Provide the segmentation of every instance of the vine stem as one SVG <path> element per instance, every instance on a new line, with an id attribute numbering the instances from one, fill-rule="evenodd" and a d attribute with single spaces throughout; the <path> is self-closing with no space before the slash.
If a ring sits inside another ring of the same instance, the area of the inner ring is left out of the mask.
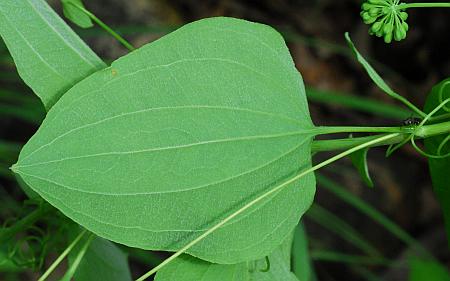
<path id="1" fill-rule="evenodd" d="M 154 268 L 137 279 L 135 281 L 143 281 L 155 273 L 179 256 L 211 234 L 231 220 L 265 198 L 281 190 L 290 184 L 298 180 L 306 175 L 315 171 L 356 151 L 387 140 L 399 136 L 401 133 L 392 133 L 375 139 L 349 149 L 326 160 L 312 167 L 301 172 L 295 176 L 279 185 L 256 198 L 251 201 L 224 219 L 187 244 L 171 256 Z"/>
<path id="2" fill-rule="evenodd" d="M 375 139 L 386 134 L 381 134 L 377 135 L 369 136 L 350 138 L 339 139 L 325 140 L 317 140 L 313 141 L 311 148 L 311 152 L 314 154 L 315 153 L 329 151 L 342 150 L 362 144 Z M 389 145 L 398 143 L 406 139 L 406 135 L 397 135 L 399 136 L 374 144 L 370 147 Z"/>
<path id="3" fill-rule="evenodd" d="M 446 7 L 450 7 L 450 3 L 402 3 L 404 4 L 400 4 L 396 7 L 399 9 L 418 8 L 433 8 Z"/>
<path id="4" fill-rule="evenodd" d="M 69 4 L 72 5 L 84 13 L 88 16 L 102 28 L 109 33 L 130 51 L 134 51 L 135 50 L 134 46 L 133 46 L 121 36 L 102 21 L 98 18 L 92 13 L 83 7 L 71 1 Z"/>
<path id="5" fill-rule="evenodd" d="M 424 125 L 420 127 L 338 127 L 317 127 L 319 134 L 363 132 L 381 133 L 382 134 L 361 137 L 325 140 L 317 140 L 312 143 L 311 151 L 314 153 L 318 152 L 338 150 L 346 149 L 375 139 L 388 133 L 392 133 L 396 132 L 400 134 L 397 137 L 389 139 L 385 141 L 377 143 L 371 146 L 378 146 L 395 144 L 407 140 L 413 133 L 416 138 L 424 138 L 450 132 L 450 121 L 443 122 L 429 125 Z M 450 102 L 445 100 L 444 104 Z M 430 115 L 428 120 L 431 120 Z"/>
<path id="6" fill-rule="evenodd" d="M 44 281 L 54 270 L 61 262 L 70 252 L 87 232 L 86 230 L 83 230 L 61 254 L 52 264 L 46 271 L 38 280 L 39 281 Z"/>
<path id="7" fill-rule="evenodd" d="M 410 133 L 413 131 L 406 127 L 402 126 L 398 127 L 382 127 L 348 126 L 320 126 L 315 128 L 316 133 L 319 135 L 323 134 L 344 133 L 400 133 Z"/>
<path id="8" fill-rule="evenodd" d="M 39 209 L 37 209 L 23 218 L 12 226 L 4 228 L 2 232 L 0 232 L 0 244 L 1 244 L 12 237 L 17 233 L 25 229 L 44 216 L 50 212 L 54 211 L 54 209 L 48 204 L 43 203 L 42 205 L 37 208 Z"/>

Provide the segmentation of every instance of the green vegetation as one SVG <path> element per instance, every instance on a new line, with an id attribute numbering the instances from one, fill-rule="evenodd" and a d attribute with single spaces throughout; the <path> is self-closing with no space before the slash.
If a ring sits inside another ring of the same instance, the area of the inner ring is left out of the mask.
<path id="1" fill-rule="evenodd" d="M 1 92 L 0 99 L 8 102 L 1 114 L 40 124 L 39 131 L 24 145 L 0 141 L 0 172 L 16 178 L 18 183 L 30 199 L 32 208 L 25 208 L 21 219 L 5 223 L 0 230 L 0 271 L 42 270 L 48 248 L 58 248 L 60 254 L 38 279 L 45 281 L 67 257 L 69 266 L 60 280 L 132 280 L 125 253 L 116 243 L 145 250 L 174 252 L 169 257 L 135 280 L 142 281 L 156 273 L 155 281 L 221 280 L 234 281 L 303 281 L 316 280 L 311 260 L 325 260 L 356 265 L 401 266 L 383 256 L 356 228 L 314 202 L 316 181 L 339 198 L 377 222 L 412 249 L 411 279 L 447 280 L 449 275 L 443 266 L 409 234 L 374 208 L 317 171 L 345 157 L 350 157 L 366 185 L 374 186 L 368 170 L 367 153 L 372 147 L 389 146 L 387 156 L 408 143 L 428 159 L 435 193 L 442 205 L 450 242 L 450 182 L 446 173 L 450 167 L 450 79 L 444 80 L 433 88 L 423 109 L 396 92 L 387 84 L 357 49 L 347 33 L 345 37 L 353 54 L 377 86 L 389 96 L 403 104 L 401 108 L 366 99 L 347 97 L 337 93 L 305 88 L 282 36 L 272 27 L 235 18 L 218 17 L 200 20 L 186 25 L 156 41 L 137 49 L 88 10 L 80 0 L 62 0 L 64 15 L 80 27 L 87 28 L 97 24 L 132 52 L 106 65 L 43 0 L 1 0 L 0 5 L 0 33 L 14 61 L 20 76 L 42 102 L 45 112 L 28 99 L 17 100 L 13 92 Z M 420 122 L 389 127 L 373 126 L 314 126 L 310 116 L 307 99 L 398 119 L 413 115 L 419 117 Z M 367 23 L 373 23 L 371 31 L 388 41 L 405 39 L 407 30 L 405 9 L 421 5 L 371 0 L 364 4 L 362 16 Z M 357 255 L 323 249 L 308 251 L 308 236 L 299 222 L 303 215 L 323 226 L 360 251 Z M 318 163 L 313 163 L 312 154 L 336 151 L 335 155 Z M 318 136 L 339 134 L 349 137 L 317 141 Z M 385 2 L 396 6 L 391 15 L 386 12 Z M 156 259 L 135 254 L 153 266 Z M 416 144 L 417 139 L 425 139 L 425 151 Z M 374 278 L 360 267 L 359 273 L 367 279 Z M 21 151 L 16 164 L 4 168 Z M 40 222 L 50 227 L 44 230 Z"/>

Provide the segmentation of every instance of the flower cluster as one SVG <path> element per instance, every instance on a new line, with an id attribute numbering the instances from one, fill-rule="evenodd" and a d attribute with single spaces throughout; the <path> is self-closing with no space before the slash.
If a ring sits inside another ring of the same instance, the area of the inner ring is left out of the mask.
<path id="1" fill-rule="evenodd" d="M 384 37 L 385 43 L 390 43 L 394 39 L 397 41 L 403 40 L 406 36 L 409 27 L 406 21 L 408 15 L 401 7 L 400 0 L 369 0 L 362 4 L 361 17 L 365 23 L 371 25 L 369 31 L 370 35 L 374 34 L 379 37 Z"/>

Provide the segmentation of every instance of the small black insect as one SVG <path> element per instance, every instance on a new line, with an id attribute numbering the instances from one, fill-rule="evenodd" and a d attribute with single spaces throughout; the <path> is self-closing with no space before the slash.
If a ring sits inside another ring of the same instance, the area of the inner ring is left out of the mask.
<path id="1" fill-rule="evenodd" d="M 422 120 L 420 118 L 414 117 L 410 117 L 402 121 L 403 126 L 416 126 L 420 124 Z"/>

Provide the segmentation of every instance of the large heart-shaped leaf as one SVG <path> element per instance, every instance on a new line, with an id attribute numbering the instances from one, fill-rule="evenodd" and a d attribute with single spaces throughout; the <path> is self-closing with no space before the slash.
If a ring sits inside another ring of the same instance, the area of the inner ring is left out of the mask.
<path id="1" fill-rule="evenodd" d="M 445 158 L 430 158 L 428 159 L 433 186 L 436 195 L 442 207 L 445 221 L 448 242 L 450 243 L 450 177 L 447 176 L 450 169 L 450 157 Z M 432 87 L 432 90 L 427 98 L 424 109 L 425 112 L 430 112 L 440 104 L 440 95 L 442 100 L 450 98 L 450 78 L 449 78 Z M 439 135 L 425 139 L 425 145 L 428 152 L 432 154 L 437 154 L 438 147 L 445 138 L 448 137 L 448 134 Z M 448 142 L 441 150 L 441 154 L 444 155 L 450 153 L 450 143 Z M 448 113 L 442 109 L 438 111 L 436 116 Z"/>
<path id="2" fill-rule="evenodd" d="M 267 26 L 230 18 L 213 18 L 194 22 L 114 62 L 112 66 L 90 76 L 68 91 L 49 112 L 40 129 L 24 147 L 17 163 L 13 168 L 34 190 L 69 217 L 98 235 L 117 242 L 146 249 L 177 250 L 249 201 L 300 170 L 311 166 L 310 147 L 315 129 L 310 119 L 302 80 L 279 33 Z M 233 263 L 259 258 L 272 252 L 292 230 L 313 200 L 315 189 L 314 175 L 309 174 L 244 212 L 190 249 L 188 253 L 212 262 Z"/>

